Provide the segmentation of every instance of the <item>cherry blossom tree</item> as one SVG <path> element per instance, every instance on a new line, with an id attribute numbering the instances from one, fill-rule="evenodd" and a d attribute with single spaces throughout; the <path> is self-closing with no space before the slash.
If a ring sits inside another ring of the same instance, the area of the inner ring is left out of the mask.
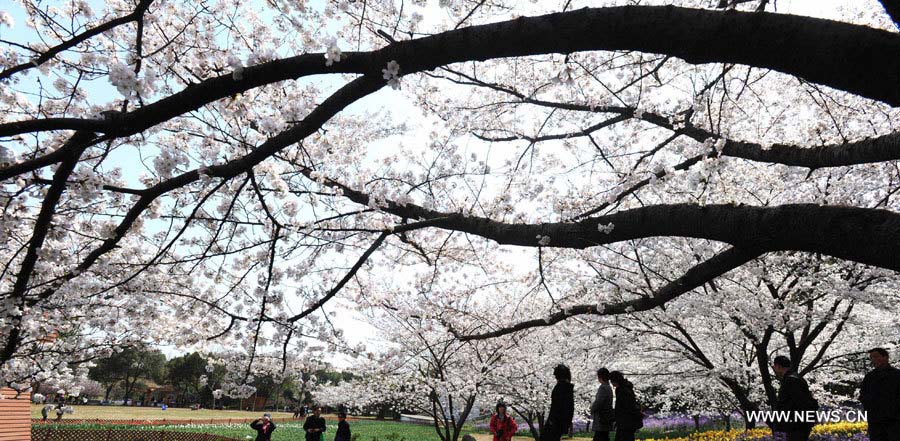
<path id="1" fill-rule="evenodd" d="M 359 408 L 391 402 L 397 412 L 407 411 L 430 417 L 438 437 L 443 441 L 457 441 L 463 434 L 463 426 L 486 400 L 485 392 L 504 380 L 500 377 L 504 366 L 520 364 L 508 359 L 508 352 L 515 343 L 514 338 L 472 342 L 462 342 L 455 338 L 442 326 L 440 316 L 422 312 L 421 298 L 417 293 L 398 290 L 389 298 L 360 300 L 359 310 L 364 311 L 369 323 L 383 335 L 388 346 L 386 352 L 356 368 L 363 376 L 349 385 L 338 385 L 323 395 L 331 397 L 331 402 L 348 403 L 353 407 Z M 452 307 L 456 292 L 428 292 L 428 312 Z M 378 285 L 387 290 L 392 283 L 387 281 Z"/>
<path id="2" fill-rule="evenodd" d="M 801 255 L 833 259 L 848 286 L 859 283 L 834 312 L 839 316 L 851 305 L 883 306 L 900 268 L 894 245 L 900 237 L 897 107 L 900 103 L 900 18 L 895 0 L 853 2 L 823 18 L 779 11 L 773 1 L 679 0 L 633 5 L 628 2 L 393 1 L 251 2 L 112 1 L 100 6 L 82 0 L 54 6 L 32 0 L 20 0 L 0 15 L 0 195 L 4 213 L 0 222 L 0 361 L 4 381 L 17 387 L 86 370 L 79 367 L 122 346 L 164 342 L 190 349 L 219 345 L 233 350 L 231 392 L 247 394 L 256 370 L 287 370 L 294 361 L 317 359 L 328 349 L 363 356 L 368 349 L 346 343 L 332 317 L 336 299 L 387 307 L 399 287 L 419 298 L 420 316 L 452 331 L 450 348 L 564 322 L 583 324 L 598 316 L 624 320 L 677 307 L 692 310 L 709 290 L 764 263 Z M 741 304 L 757 294 L 729 288 L 716 296 Z M 814 358 L 820 343 L 790 350 Z M 410 104 L 404 115 L 379 103 Z"/>
<path id="3" fill-rule="evenodd" d="M 835 404 L 852 397 L 836 397 L 825 389 L 850 358 L 885 341 L 897 342 L 896 327 L 889 315 L 896 314 L 894 307 L 879 300 L 893 298 L 891 291 L 881 291 L 879 278 L 891 275 L 864 271 L 827 259 L 811 259 L 803 255 L 759 259 L 751 266 L 734 271 L 703 288 L 703 296 L 695 299 L 688 305 L 679 300 L 668 304 L 666 309 L 637 315 L 616 323 L 622 330 L 621 338 L 631 337 L 638 339 L 625 357 L 641 359 L 638 372 L 659 377 L 654 381 L 690 383 L 695 382 L 711 387 L 713 383 L 729 391 L 736 408 L 742 411 L 756 410 L 775 401 L 777 384 L 770 370 L 771 360 L 777 354 L 788 355 L 797 365 L 797 372 L 812 381 L 820 401 Z"/>

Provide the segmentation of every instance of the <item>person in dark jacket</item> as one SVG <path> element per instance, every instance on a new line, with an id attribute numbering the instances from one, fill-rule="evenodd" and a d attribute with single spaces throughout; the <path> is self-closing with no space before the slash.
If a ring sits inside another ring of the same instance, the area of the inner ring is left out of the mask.
<path id="1" fill-rule="evenodd" d="M 772 369 L 780 381 L 780 387 L 773 407 L 773 411 L 791 412 L 789 416 L 783 421 L 773 421 L 771 424 L 773 432 L 781 433 L 780 437 L 788 441 L 808 441 L 814 422 L 810 421 L 798 421 L 797 412 L 813 411 L 818 410 L 818 404 L 810 392 L 807 382 L 803 379 L 792 369 L 793 365 L 790 359 L 785 356 L 776 356 L 772 365 Z"/>
<path id="2" fill-rule="evenodd" d="M 335 436 L 334 441 L 351 441 L 351 431 L 348 423 L 346 420 L 347 417 L 346 413 L 342 412 L 338 414 L 339 420 L 337 430 Z"/>
<path id="3" fill-rule="evenodd" d="M 574 388 L 571 382 L 571 373 L 568 367 L 562 364 L 558 364 L 554 369 L 553 374 L 557 382 L 551 393 L 551 403 L 549 413 L 544 425 L 541 430 L 541 441 L 559 441 L 563 435 L 570 433 L 572 424 L 572 420 L 574 413 Z"/>
<path id="4" fill-rule="evenodd" d="M 251 428 L 257 431 L 256 441 L 270 441 L 272 432 L 275 430 L 276 426 L 271 420 L 270 414 L 266 413 L 261 417 L 250 424 Z"/>
<path id="5" fill-rule="evenodd" d="M 636 398 L 633 384 L 625 378 L 622 372 L 618 371 L 614 371 L 609 374 L 609 381 L 615 389 L 615 406 L 614 410 L 615 426 L 615 441 L 634 441 L 637 430 L 643 427 L 643 417 L 642 412 Z"/>
<path id="6" fill-rule="evenodd" d="M 610 441 L 609 435 L 613 428 L 614 421 L 613 400 L 613 391 L 609 383 L 609 369 L 602 368 L 597 371 L 598 380 L 600 384 L 590 409 L 594 434 L 593 441 Z"/>
<path id="7" fill-rule="evenodd" d="M 305 439 L 308 441 L 320 441 L 322 435 L 326 430 L 326 424 L 325 419 L 321 417 L 321 408 L 315 407 L 311 416 L 307 417 L 304 423 L 303 428 L 306 434 Z"/>
<path id="8" fill-rule="evenodd" d="M 867 414 L 868 424 L 868 432 L 870 441 L 895 441 L 900 438 L 900 369 L 891 366 L 888 351 L 883 348 L 876 348 L 869 351 L 869 358 L 875 368 L 865 376 L 860 388 L 860 400 Z"/>

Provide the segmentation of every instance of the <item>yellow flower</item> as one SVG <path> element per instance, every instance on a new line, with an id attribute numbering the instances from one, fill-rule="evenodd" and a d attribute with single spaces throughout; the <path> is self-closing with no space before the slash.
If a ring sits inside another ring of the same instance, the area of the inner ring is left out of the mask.
<path id="1" fill-rule="evenodd" d="M 646 439 L 643 441 L 750 441 L 762 439 L 772 435 L 771 429 L 765 428 L 758 428 L 747 431 L 743 429 L 733 429 L 729 431 L 725 431 L 721 430 L 700 432 L 691 434 L 686 437 L 672 438 Z M 817 425 L 813 428 L 813 433 L 817 434 L 850 435 L 867 431 L 867 423 L 853 422 L 855 423 L 842 422 Z"/>

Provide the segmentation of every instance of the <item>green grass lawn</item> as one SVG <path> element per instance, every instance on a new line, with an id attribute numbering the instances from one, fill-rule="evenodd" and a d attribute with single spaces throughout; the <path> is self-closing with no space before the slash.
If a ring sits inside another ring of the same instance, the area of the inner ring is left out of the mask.
<path id="1" fill-rule="evenodd" d="M 383 441 L 400 441 L 404 439 L 408 441 L 435 441 L 439 440 L 432 427 L 393 422 L 375 421 L 356 421 L 351 423 L 351 430 L 354 435 L 358 435 L 360 441 L 370 441 L 374 440 Z M 281 423 L 271 437 L 273 441 L 296 441 L 304 439 L 305 433 L 302 428 L 302 423 Z M 255 437 L 255 431 L 246 426 L 235 425 L 224 428 L 214 433 L 235 438 Z M 337 422 L 333 420 L 328 420 L 325 440 L 332 440 L 337 427 Z"/>
<path id="2" fill-rule="evenodd" d="M 357 441 L 441 441 L 432 426 L 419 425 L 389 421 L 361 420 L 363 421 L 350 421 L 352 433 Z M 249 428 L 249 424 L 205 424 L 158 426 L 119 426 L 96 424 L 63 425 L 67 429 L 90 428 L 109 428 L 113 430 L 141 430 L 209 433 L 243 440 L 255 438 L 255 431 Z M 277 428 L 272 437 L 272 441 L 303 441 L 305 433 L 302 428 L 302 422 L 278 423 Z M 493 438 L 483 431 L 466 428 L 462 433 L 472 434 L 479 441 L 489 441 Z M 337 420 L 329 417 L 327 421 L 327 430 L 324 438 L 328 441 L 333 439 L 337 424 Z M 674 434 L 651 433 L 643 430 L 638 439 L 647 438 L 664 439 Z M 584 441 L 591 438 L 593 434 L 581 433 L 576 435 L 575 440 Z M 513 438 L 514 441 L 527 441 L 533 439 L 528 436 L 518 436 Z"/>
<path id="3" fill-rule="evenodd" d="M 359 436 L 358 441 L 440 441 L 431 426 L 415 425 L 395 422 L 377 421 L 352 421 L 351 426 L 352 433 Z M 123 426 L 96 424 L 61 425 L 61 427 L 68 430 L 106 428 L 114 430 L 142 430 L 210 433 L 238 439 L 255 438 L 256 432 L 246 424 L 202 424 L 167 426 Z M 272 441 L 302 441 L 305 435 L 301 422 L 293 423 L 279 423 L 272 437 Z M 332 440 L 337 427 L 337 420 L 328 420 L 325 440 Z"/>
<path id="4" fill-rule="evenodd" d="M 75 414 L 65 415 L 64 419 L 139 420 L 197 420 L 197 424 L 172 426 L 112 426 L 100 424 L 88 424 L 66 425 L 65 428 L 111 428 L 115 430 L 160 430 L 210 433 L 240 439 L 256 434 L 246 423 L 222 424 L 229 419 L 257 418 L 263 411 L 252 412 L 227 410 L 192 410 L 174 407 L 162 412 L 161 408 L 117 406 L 75 406 Z M 441 441 L 432 426 L 408 424 L 391 421 L 366 420 L 351 421 L 351 428 L 354 435 L 359 435 L 358 441 Z M 278 428 L 273 435 L 273 441 L 302 441 L 304 437 L 302 422 L 278 423 Z M 325 415 L 328 429 L 325 439 L 331 441 L 336 430 L 337 419 L 332 415 Z M 468 427 L 461 433 L 471 433 L 480 441 L 488 441 L 492 438 L 485 431 Z M 638 438 L 663 438 L 677 434 L 650 433 L 643 430 Z M 276 418 L 289 418 L 292 414 L 283 412 L 269 412 Z M 40 418 L 40 405 L 32 405 L 32 417 Z M 593 434 L 577 434 L 576 439 L 590 439 Z M 531 439 L 527 436 L 517 436 L 514 441 L 523 441 Z M 217 423 L 210 424 L 204 421 L 212 420 Z"/>

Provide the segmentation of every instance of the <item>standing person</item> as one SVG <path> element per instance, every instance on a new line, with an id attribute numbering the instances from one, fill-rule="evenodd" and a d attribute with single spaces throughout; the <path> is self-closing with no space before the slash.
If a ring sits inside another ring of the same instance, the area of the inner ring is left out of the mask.
<path id="1" fill-rule="evenodd" d="M 323 439 L 323 435 L 326 430 L 326 422 L 321 416 L 321 407 L 315 407 L 312 414 L 306 418 L 303 427 L 306 434 L 305 439 L 308 441 L 320 441 Z"/>
<path id="2" fill-rule="evenodd" d="M 553 374 L 557 382 L 551 393 L 551 403 L 549 413 L 541 432 L 541 441 L 559 441 L 563 435 L 571 433 L 572 420 L 574 413 L 574 388 L 571 382 L 571 374 L 569 368 L 563 364 L 559 364 L 554 369 Z"/>
<path id="3" fill-rule="evenodd" d="M 807 382 L 794 371 L 792 362 L 787 356 L 776 356 L 771 367 L 780 382 L 780 387 L 773 407 L 773 411 L 789 412 L 790 414 L 786 421 L 773 421 L 771 425 L 773 432 L 781 433 L 780 437 L 788 441 L 808 441 L 814 422 L 804 421 L 797 421 L 795 417 L 797 411 L 803 412 L 813 410 L 818 410 L 818 404 L 810 392 Z"/>
<path id="4" fill-rule="evenodd" d="M 66 411 L 66 407 L 63 401 L 58 404 L 56 408 L 56 413 L 57 417 L 56 420 L 57 422 L 61 422 L 63 418 L 63 416 Z"/>
<path id="5" fill-rule="evenodd" d="M 338 414 L 339 421 L 334 441 L 351 441 L 351 431 L 348 422 L 346 421 L 347 415 L 342 412 Z"/>
<path id="6" fill-rule="evenodd" d="M 594 434 L 593 441 L 610 441 L 609 435 L 613 428 L 614 422 L 613 399 L 613 391 L 609 383 L 609 378 L 610 372 L 605 368 L 600 368 L 597 372 L 598 380 L 600 384 L 591 407 L 592 422 Z"/>
<path id="7" fill-rule="evenodd" d="M 609 381 L 615 389 L 615 406 L 614 410 L 615 428 L 615 441 L 635 441 L 635 432 L 643 426 L 641 409 L 637 402 L 633 384 L 625 378 L 622 372 L 618 371 L 614 371 L 609 374 Z"/>
<path id="8" fill-rule="evenodd" d="M 52 404 L 48 403 L 41 408 L 42 421 L 47 421 L 49 416 L 50 411 L 53 410 L 54 406 Z"/>
<path id="9" fill-rule="evenodd" d="M 510 441 L 517 431 L 518 427 L 512 416 L 508 415 L 506 405 L 500 401 L 495 408 L 495 414 L 491 417 L 489 425 L 490 432 L 493 434 L 493 441 Z"/>
<path id="10" fill-rule="evenodd" d="M 869 351 L 869 357 L 874 368 L 865 377 L 860 387 L 860 400 L 867 414 L 868 424 L 868 432 L 870 441 L 894 441 L 900 437 L 900 370 L 890 364 L 889 353 L 885 348 L 875 348 Z"/>
<path id="11" fill-rule="evenodd" d="M 269 413 L 264 413 L 262 417 L 250 423 L 250 427 L 257 431 L 256 441 L 270 441 L 272 432 L 276 429 L 275 423 L 271 421 L 271 417 Z"/>

